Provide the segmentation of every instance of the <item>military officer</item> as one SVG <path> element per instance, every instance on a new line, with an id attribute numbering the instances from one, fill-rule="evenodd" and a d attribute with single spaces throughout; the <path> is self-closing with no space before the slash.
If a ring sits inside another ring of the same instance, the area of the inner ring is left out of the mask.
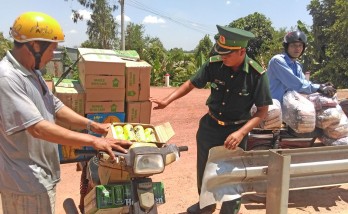
<path id="1" fill-rule="evenodd" d="M 196 136 L 197 144 L 197 181 L 198 193 L 200 193 L 203 175 L 209 152 L 212 147 L 224 145 L 226 149 L 232 150 L 238 148 L 246 149 L 247 134 L 264 119 L 268 110 L 268 106 L 272 104 L 272 100 L 269 89 L 269 84 L 267 75 L 259 64 L 247 56 L 246 49 L 248 41 L 255 36 L 250 32 L 235 28 L 217 25 L 218 32 L 213 52 L 218 54 L 211 57 L 193 76 L 177 89 L 166 97 L 162 99 L 149 98 L 153 103 L 158 104 L 153 109 L 162 109 L 175 100 L 186 95 L 195 88 L 204 88 L 208 82 L 210 84 L 211 92 L 206 104 L 210 110 L 200 119 L 199 128 Z M 240 205 L 240 199 L 224 202 L 219 213 L 225 214 L 238 213 Z M 188 213 L 214 212 L 216 204 L 200 209 L 198 202 L 187 209 Z M 250 109 L 254 103 L 257 107 L 257 111 L 251 118 Z"/>

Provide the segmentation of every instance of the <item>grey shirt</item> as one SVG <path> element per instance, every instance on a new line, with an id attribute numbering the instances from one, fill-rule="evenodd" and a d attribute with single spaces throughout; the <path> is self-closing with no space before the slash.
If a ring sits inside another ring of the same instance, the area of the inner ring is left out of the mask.
<path id="1" fill-rule="evenodd" d="M 13 57 L 9 51 L 0 63 L 0 191 L 30 194 L 41 193 L 53 188 L 60 179 L 60 169 L 58 151 L 58 145 L 32 137 L 25 129 L 43 120 L 55 123 L 55 114 L 60 108 L 64 106 L 62 102 L 52 94 L 45 84 L 40 84 L 34 73 L 29 71 L 19 64 Z M 46 89 L 47 93 L 42 93 Z M 38 77 L 43 80 L 41 76 Z"/>

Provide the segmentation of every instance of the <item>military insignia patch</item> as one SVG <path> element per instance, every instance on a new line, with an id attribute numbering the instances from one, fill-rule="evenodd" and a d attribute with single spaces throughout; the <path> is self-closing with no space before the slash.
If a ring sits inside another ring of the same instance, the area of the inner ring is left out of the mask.
<path id="1" fill-rule="evenodd" d="M 214 83 L 221 85 L 225 85 L 225 82 L 217 79 L 216 80 L 215 78 Z"/>
<path id="2" fill-rule="evenodd" d="M 217 62 L 222 61 L 222 59 L 220 55 L 214 55 L 216 56 L 211 56 L 209 60 L 209 62 L 213 63 L 211 62 Z"/>
<path id="3" fill-rule="evenodd" d="M 211 88 L 212 88 L 216 89 L 217 87 L 216 83 L 212 82 L 214 83 L 211 83 Z"/>
<path id="4" fill-rule="evenodd" d="M 251 59 L 249 59 L 249 65 L 253 67 L 258 73 L 262 74 L 266 71 L 261 67 L 263 66 L 261 66 L 256 62 Z"/>

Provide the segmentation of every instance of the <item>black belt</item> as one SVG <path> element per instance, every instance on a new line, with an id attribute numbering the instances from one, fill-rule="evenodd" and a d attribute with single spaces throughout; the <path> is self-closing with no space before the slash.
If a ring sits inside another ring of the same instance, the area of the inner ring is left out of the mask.
<path id="1" fill-rule="evenodd" d="M 242 124 L 248 121 L 248 120 L 231 121 L 222 121 L 218 119 L 209 111 L 208 112 L 209 116 L 214 120 L 220 125 L 224 126 L 231 125 L 235 125 Z"/>

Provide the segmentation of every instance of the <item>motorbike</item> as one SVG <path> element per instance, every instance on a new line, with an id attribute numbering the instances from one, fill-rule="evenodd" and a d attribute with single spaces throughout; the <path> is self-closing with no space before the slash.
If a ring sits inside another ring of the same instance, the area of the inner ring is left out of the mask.
<path id="1" fill-rule="evenodd" d="M 316 144 L 316 140 L 322 135 L 322 129 L 316 128 L 313 132 L 309 133 L 297 133 L 284 123 L 281 128 L 277 129 L 269 129 L 255 128 L 249 133 L 247 147 L 247 151 L 254 150 L 282 149 L 305 148 L 319 146 L 321 146 L 320 143 Z"/>
<path id="2" fill-rule="evenodd" d="M 179 159 L 181 151 L 188 151 L 188 146 L 177 146 L 173 144 L 147 143 L 135 142 L 129 149 L 127 154 L 114 151 L 116 158 L 115 160 L 111 160 L 108 154 L 102 151 L 80 150 L 74 150 L 77 155 L 87 155 L 96 154 L 83 166 L 81 178 L 81 195 L 79 208 L 81 213 L 89 214 L 94 213 L 99 209 L 106 208 L 101 211 L 111 211 L 106 213 L 154 214 L 158 213 L 157 208 L 158 205 L 165 203 L 164 188 L 162 182 L 153 182 L 150 176 L 164 172 L 166 165 L 170 164 Z"/>

